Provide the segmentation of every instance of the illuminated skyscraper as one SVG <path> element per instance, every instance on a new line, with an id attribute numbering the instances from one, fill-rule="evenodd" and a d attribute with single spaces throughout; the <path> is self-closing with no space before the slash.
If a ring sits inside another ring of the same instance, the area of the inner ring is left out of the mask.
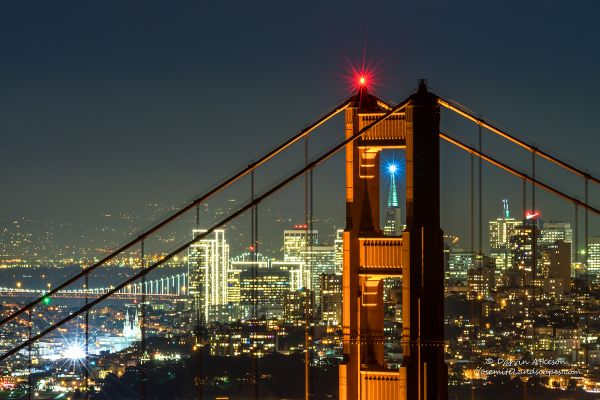
<path id="1" fill-rule="evenodd" d="M 510 250 L 510 240 L 517 226 L 521 225 L 522 221 L 510 217 L 508 199 L 502 199 L 503 209 L 502 216 L 495 220 L 489 221 L 489 231 L 490 249 L 491 257 L 495 259 L 496 267 L 496 273 L 500 274 L 501 273 L 513 265 Z"/>
<path id="2" fill-rule="evenodd" d="M 530 283 L 534 276 L 534 265 L 540 273 L 540 268 L 541 252 L 537 251 L 534 258 L 534 236 L 539 242 L 539 232 L 537 216 L 534 216 L 524 221 L 521 225 L 514 228 L 510 237 L 509 242 L 510 253 L 512 257 L 512 268 L 521 271 L 525 273 L 526 283 Z"/>
<path id="3" fill-rule="evenodd" d="M 322 245 L 317 245 L 309 248 L 306 252 L 305 257 L 307 264 L 307 268 L 310 272 L 311 288 L 313 290 L 315 298 L 315 304 L 318 308 L 321 304 L 321 275 L 326 274 L 331 274 L 335 273 L 335 253 L 334 246 Z"/>
<path id="4" fill-rule="evenodd" d="M 446 282 L 451 285 L 466 285 L 467 283 L 468 271 L 476 267 L 476 254 L 472 251 L 455 248 L 449 250 L 448 268 L 445 272 Z"/>
<path id="5" fill-rule="evenodd" d="M 475 262 L 477 266 L 468 270 L 467 275 L 467 284 L 468 288 L 467 295 L 467 299 L 477 299 L 479 300 L 489 298 L 492 292 L 495 288 L 495 271 L 494 273 L 495 266 L 492 258 L 485 256 L 481 256 Z"/>
<path id="6" fill-rule="evenodd" d="M 553 221 L 549 222 L 545 222 L 540 232 L 539 244 L 541 248 L 546 248 L 553 245 L 559 241 L 563 241 L 569 244 L 571 252 L 573 251 L 572 245 L 573 239 L 573 232 L 570 223 L 562 222 L 556 222 Z M 570 253 L 569 258 L 570 262 L 574 257 Z"/>
<path id="7" fill-rule="evenodd" d="M 600 277 L 600 236 L 594 236 L 589 238 L 589 242 L 587 248 L 587 269 L 589 274 L 597 275 L 595 277 Z"/>
<path id="8" fill-rule="evenodd" d="M 299 262 L 304 262 L 305 260 L 304 253 L 309 246 L 318 244 L 318 230 L 307 230 L 305 225 L 295 225 L 294 229 L 284 230 L 284 238 L 283 245 L 284 261 Z"/>
<path id="9" fill-rule="evenodd" d="M 192 303 L 193 319 L 196 324 L 205 322 L 220 321 L 226 320 L 229 255 L 229 246 L 226 241 L 224 230 L 215 230 L 209 237 L 201 240 L 189 247 L 188 254 L 189 286 L 189 293 Z M 207 231 L 194 229 L 193 237 Z"/>
<path id="10" fill-rule="evenodd" d="M 290 290 L 293 291 L 304 289 L 311 289 L 311 284 L 309 271 L 306 267 L 305 262 L 294 262 L 276 261 L 272 261 L 271 264 L 272 267 L 279 268 L 287 272 L 289 275 L 288 281 L 289 281 Z"/>
<path id="11" fill-rule="evenodd" d="M 549 222 L 544 222 L 540 234 L 540 238 L 539 245 L 549 245 L 561 240 L 567 243 L 572 243 L 573 235 L 573 231 L 571 228 L 570 223 L 560 222 L 556 222 L 553 221 Z"/>
<path id="12" fill-rule="evenodd" d="M 230 260 L 228 271 L 227 295 L 228 307 L 228 316 L 230 321 L 234 321 L 244 317 L 242 309 L 240 305 L 241 293 L 240 294 L 241 282 L 241 274 L 251 266 L 257 266 L 260 268 L 268 268 L 270 260 L 260 254 L 244 253 Z M 255 257 L 257 261 L 253 261 Z"/>
<path id="13" fill-rule="evenodd" d="M 309 288 L 314 292 L 316 306 L 320 305 L 320 274 L 330 274 L 335 272 L 335 246 L 325 245 L 321 245 L 318 240 L 318 230 L 307 230 L 305 225 L 296 225 L 293 230 L 284 230 L 284 262 L 304 263 L 307 274 L 303 271 L 301 274 L 302 278 L 308 277 L 310 282 Z"/>
<path id="14" fill-rule="evenodd" d="M 322 321 L 329 325 L 341 325 L 342 307 L 342 274 L 322 274 L 320 277 L 321 282 L 320 286 L 321 292 L 321 309 Z"/>
<path id="15" fill-rule="evenodd" d="M 289 290 L 289 273 L 281 268 L 272 266 L 268 267 L 261 267 L 256 264 L 251 264 L 244 267 L 240 274 L 240 307 L 242 315 L 242 319 L 257 318 L 264 316 L 268 319 L 283 319 L 284 299 Z"/>
<path id="16" fill-rule="evenodd" d="M 385 175 L 390 177 L 390 184 L 387 199 L 387 206 L 385 214 L 385 223 L 383 230 L 384 235 L 389 236 L 401 236 L 404 228 L 402 221 L 402 216 L 401 209 L 399 205 L 398 195 L 396 181 L 396 177 L 399 172 L 399 167 L 397 163 L 393 162 L 386 165 L 385 170 Z M 394 320 L 397 315 L 401 314 L 401 295 L 396 295 L 401 292 L 402 282 L 402 278 L 383 278 L 384 304 L 384 318 Z"/>
<path id="17" fill-rule="evenodd" d="M 335 255 L 334 253 L 335 273 L 341 274 L 343 265 L 343 229 L 337 229 L 335 238 L 334 243 L 334 249 Z"/>
<path id="18" fill-rule="evenodd" d="M 557 298 L 562 296 L 570 291 L 571 275 L 571 243 L 561 240 L 557 240 L 552 243 L 545 245 L 540 249 L 540 269 L 538 273 L 539 281 L 543 286 L 542 295 L 548 298 Z"/>
<path id="19" fill-rule="evenodd" d="M 387 166 L 387 172 L 390 177 L 390 186 L 387 201 L 387 208 L 385 216 L 384 234 L 392 236 L 400 236 L 403 230 L 401 209 L 399 205 L 396 181 L 396 177 L 399 168 L 396 163 L 392 163 Z"/>
<path id="20" fill-rule="evenodd" d="M 286 293 L 284 297 L 284 307 L 283 316 L 285 322 L 293 325 L 300 326 L 305 324 L 307 314 L 312 316 L 314 312 L 313 301 L 314 296 L 313 296 L 310 290 L 306 289 L 299 290 L 293 290 Z"/>

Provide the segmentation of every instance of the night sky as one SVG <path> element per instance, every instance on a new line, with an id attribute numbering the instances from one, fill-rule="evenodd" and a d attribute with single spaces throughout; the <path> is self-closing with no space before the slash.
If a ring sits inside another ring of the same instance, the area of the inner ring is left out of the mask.
<path id="1" fill-rule="evenodd" d="M 563 2 L 469 2 L 393 1 L 389 2 L 275 1 L 206 2 L 156 1 L 4 1 L 0 6 L 0 218 L 5 222 L 20 216 L 92 223 L 108 210 L 143 210 L 149 203 L 182 204 L 289 137 L 351 94 L 351 64 L 360 69 L 364 61 L 373 73 L 373 92 L 383 99 L 398 102 L 415 90 L 417 78 L 427 78 L 432 91 L 461 103 L 512 132 L 599 175 L 598 153 L 600 138 L 597 123 L 600 87 L 599 4 L 593 1 Z M 469 157 L 442 143 L 443 229 L 467 236 Z M 500 215 L 500 198 L 508 195 L 515 213 L 521 213 L 521 182 L 484 167 L 484 220 Z M 329 192 L 314 210 L 320 215 L 343 216 L 343 186 L 341 158 L 337 157 L 321 172 L 315 171 L 315 193 Z M 545 219 L 573 220 L 574 207 L 538 192 L 536 204 Z M 529 168 L 529 157 L 523 151 L 513 152 L 485 132 L 484 147 L 521 169 Z M 579 196 L 584 184 L 540 163 L 537 176 Z M 477 129 L 443 113 L 441 126 L 474 145 Z M 328 144 L 341 139 L 343 123 L 339 119 L 320 132 Z M 291 159 L 287 169 L 265 171 L 263 177 L 282 178 L 300 164 Z M 295 199 L 302 204 L 303 198 L 292 191 L 281 194 L 279 202 Z M 600 235 L 598 217 L 590 219 L 590 234 Z M 600 189 L 591 189 L 591 202 L 600 205 Z M 330 195 L 332 186 L 339 189 L 339 197 Z M 316 143 L 310 153 L 319 154 Z"/>

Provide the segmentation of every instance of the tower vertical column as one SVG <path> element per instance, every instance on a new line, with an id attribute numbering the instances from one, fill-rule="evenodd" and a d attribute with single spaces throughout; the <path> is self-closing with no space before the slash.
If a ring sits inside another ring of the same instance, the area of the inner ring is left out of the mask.
<path id="1" fill-rule="evenodd" d="M 426 83 L 423 79 L 419 84 L 418 92 L 413 95 L 406 111 L 406 215 L 407 227 L 403 234 L 403 348 L 404 358 L 402 370 L 406 372 L 407 400 L 447 400 L 447 368 L 444 362 L 444 324 L 443 303 L 444 299 L 443 276 L 443 236 L 440 228 L 439 151 L 439 109 L 436 96 L 427 91 Z"/>
<path id="2" fill-rule="evenodd" d="M 399 399 L 400 373 L 386 368 L 384 357 L 384 323 L 383 278 L 394 276 L 399 277 L 401 273 L 400 237 L 384 236 L 380 227 L 380 152 L 384 148 L 393 146 L 397 148 L 403 147 L 404 141 L 402 134 L 403 116 L 392 120 L 378 131 L 369 132 L 346 146 L 346 228 L 343 234 L 343 314 L 342 318 L 343 330 L 344 361 L 340 365 L 339 385 L 340 389 L 340 400 L 368 399 L 373 400 L 392 398 Z M 352 137 L 374 120 L 385 114 L 386 109 L 379 100 L 367 92 L 366 88 L 362 87 L 346 111 L 346 138 Z"/>

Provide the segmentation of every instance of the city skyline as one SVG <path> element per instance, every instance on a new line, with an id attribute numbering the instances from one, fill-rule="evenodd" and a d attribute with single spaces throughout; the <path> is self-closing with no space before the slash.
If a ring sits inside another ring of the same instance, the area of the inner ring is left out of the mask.
<path id="1" fill-rule="evenodd" d="M 0 14 L 0 133 L 0 203 L 0 400 L 201 399 L 474 400 L 593 400 L 600 397 L 600 176 L 596 165 L 600 138 L 594 117 L 600 88 L 597 17 L 600 5 L 588 0 L 564 8 L 545 3 L 451 3 L 277 2 L 270 0 L 225 3 L 159 2 L 50 3 L 34 0 L 32 4 L 7 3 Z"/>

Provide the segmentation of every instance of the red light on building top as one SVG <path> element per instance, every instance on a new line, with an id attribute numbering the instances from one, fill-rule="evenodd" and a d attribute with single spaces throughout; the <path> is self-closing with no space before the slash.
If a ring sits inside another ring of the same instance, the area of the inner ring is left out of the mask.
<path id="1" fill-rule="evenodd" d="M 294 224 L 294 229 L 307 229 L 308 227 L 308 225 L 306 224 L 296 224 L 295 226 Z"/>
<path id="2" fill-rule="evenodd" d="M 533 210 L 531 211 L 526 211 L 525 216 L 526 219 L 528 220 L 538 218 L 541 216 L 541 212 Z"/>
<path id="3" fill-rule="evenodd" d="M 366 84 L 366 77 L 364 76 L 360 76 L 359 80 L 359 84 L 363 86 Z"/>
<path id="4" fill-rule="evenodd" d="M 255 250 L 255 247 L 252 245 L 249 246 L 249 250 L 252 254 Z"/>

